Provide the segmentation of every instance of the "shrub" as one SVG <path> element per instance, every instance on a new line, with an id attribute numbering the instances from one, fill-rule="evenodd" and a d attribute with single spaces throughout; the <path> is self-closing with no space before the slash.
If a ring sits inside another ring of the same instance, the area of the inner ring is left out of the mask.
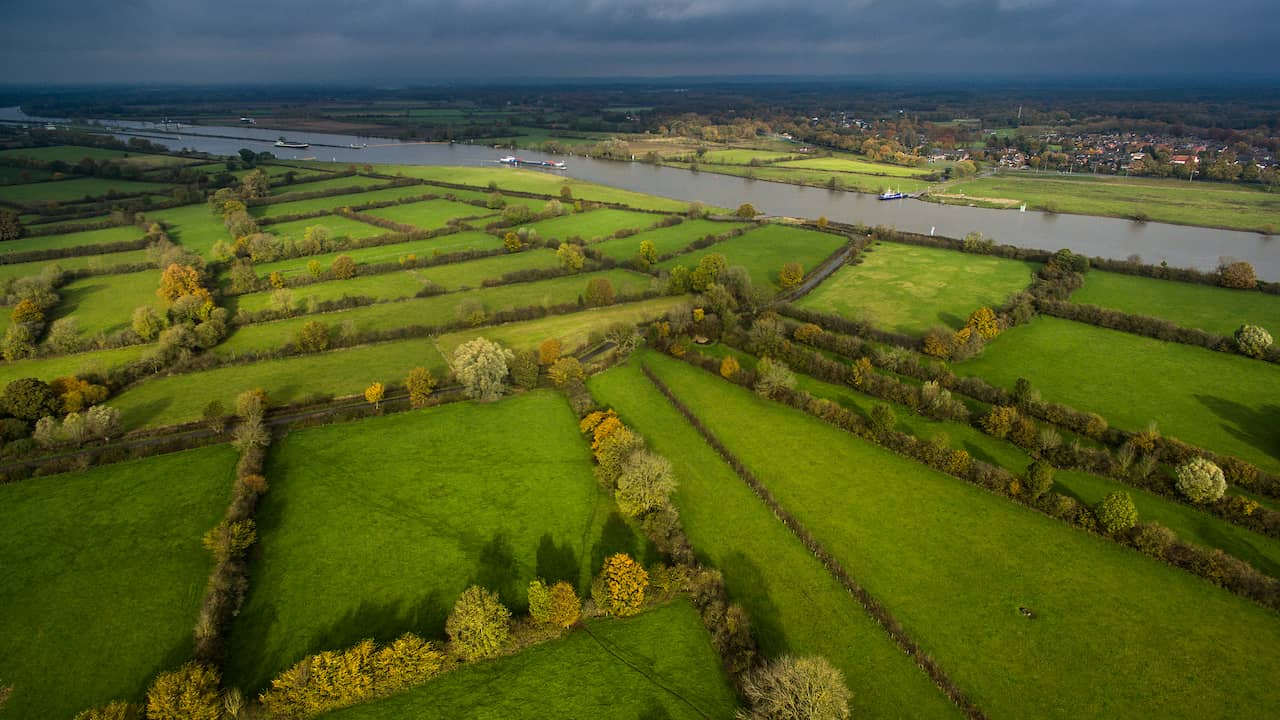
<path id="1" fill-rule="evenodd" d="M 750 219 L 759 214 L 756 208 L 750 203 L 742 203 L 737 209 L 734 214 L 739 218 Z"/>
<path id="2" fill-rule="evenodd" d="M 505 389 L 509 363 L 513 357 L 512 353 L 495 343 L 484 338 L 477 338 L 460 345 L 455 352 L 453 365 L 458 380 L 463 386 L 466 393 L 473 399 L 494 400 L 501 396 Z"/>
<path id="3" fill-rule="evenodd" d="M 508 252 L 517 252 L 523 248 L 523 241 L 517 233 L 508 231 L 510 232 L 505 233 L 503 241 L 504 247 Z"/>
<path id="4" fill-rule="evenodd" d="M 1132 528 L 1137 521 L 1138 514 L 1131 497 L 1127 492 L 1119 491 L 1113 491 L 1103 498 L 1094 509 L 1094 514 L 1103 530 L 1110 534 L 1121 532 Z"/>
<path id="5" fill-rule="evenodd" d="M 385 396 L 385 386 L 380 382 L 375 381 L 365 389 L 364 396 L 367 402 L 378 409 Z"/>
<path id="6" fill-rule="evenodd" d="M 529 614 L 532 619 L 539 623 L 547 624 L 551 622 L 551 591 L 541 579 L 534 579 L 528 586 L 527 595 Z"/>
<path id="7" fill-rule="evenodd" d="M 955 345 L 955 334 L 946 328 L 939 326 L 931 328 L 923 335 L 923 352 L 928 355 L 940 358 L 949 358 Z"/>
<path id="8" fill-rule="evenodd" d="M 1176 468 L 1174 472 L 1178 491 L 1190 501 L 1197 504 L 1218 501 L 1224 494 L 1227 487 L 1223 471 L 1215 464 L 1206 458 L 1196 457 Z"/>
<path id="9" fill-rule="evenodd" d="M 1235 262 L 1224 262 L 1219 265 L 1219 273 L 1220 283 L 1223 287 L 1239 289 L 1252 289 L 1257 287 L 1257 279 L 1254 269 L 1250 263 L 1241 261 Z"/>
<path id="10" fill-rule="evenodd" d="M 510 372 L 515 385 L 525 389 L 532 389 L 537 386 L 538 378 L 540 371 L 537 354 L 530 350 L 516 351 L 513 358 Z"/>
<path id="11" fill-rule="evenodd" d="M 646 450 L 641 450 L 634 453 L 626 460 L 616 481 L 616 498 L 619 508 L 625 515 L 636 517 L 666 504 L 676 485 L 672 472 L 671 463 L 665 458 Z"/>
<path id="12" fill-rule="evenodd" d="M 780 392 L 794 388 L 796 384 L 796 378 L 786 364 L 765 356 L 758 364 L 756 369 L 757 379 L 754 390 L 763 397 L 773 397 Z"/>
<path id="13" fill-rule="evenodd" d="M 576 623 L 580 617 L 581 609 L 581 602 L 573 586 L 564 581 L 559 581 L 553 585 L 550 591 L 550 598 L 549 621 L 554 626 L 566 628 Z"/>
<path id="14" fill-rule="evenodd" d="M 628 458 L 635 452 L 644 448 L 644 439 L 619 423 L 616 429 L 601 438 L 594 447 L 594 455 L 598 466 L 596 470 L 597 476 L 607 488 L 612 489 L 616 480 L 622 472 Z"/>
<path id="15" fill-rule="evenodd" d="M 844 720 L 850 717 L 849 706 L 850 693 L 842 673 L 823 657 L 803 657 L 783 656 L 747 674 L 743 681 L 743 691 L 750 708 L 738 716 L 745 720 Z"/>
<path id="16" fill-rule="evenodd" d="M 1034 500 L 1038 499 L 1047 493 L 1052 489 L 1054 480 L 1054 467 L 1044 460 L 1037 460 L 1028 467 L 1026 475 L 1026 488 L 1030 497 Z"/>
<path id="17" fill-rule="evenodd" d="M 722 361 L 720 367 L 719 372 L 722 377 L 731 380 L 738 374 L 741 368 L 739 362 L 732 356 L 726 356 Z"/>
<path id="18" fill-rule="evenodd" d="M 648 575 L 645 569 L 627 554 L 619 553 L 607 558 L 598 581 L 598 587 L 603 596 L 596 601 L 608 614 L 619 617 L 631 616 L 637 614 L 643 604 L 648 581 Z M 593 587 L 593 596 L 597 588 Z"/>
<path id="19" fill-rule="evenodd" d="M 585 257 L 582 251 L 578 246 L 571 243 L 562 243 L 556 251 L 557 256 L 563 269 L 569 272 L 578 272 L 583 268 L 585 261 Z"/>
<path id="20" fill-rule="evenodd" d="M 804 277 L 803 267 L 797 262 L 788 262 L 783 265 L 779 274 L 779 285 L 784 290 L 790 290 L 800 285 Z"/>
<path id="21" fill-rule="evenodd" d="M 356 266 L 353 258 L 347 255 L 339 255 L 332 263 L 330 269 L 332 276 L 336 279 L 349 279 L 354 277 Z"/>
<path id="22" fill-rule="evenodd" d="M 980 423 L 984 431 L 994 437 L 1001 438 L 1008 436 L 1018 418 L 1017 408 L 1010 406 L 996 405 L 985 415 L 981 419 Z"/>
<path id="23" fill-rule="evenodd" d="M 548 366 L 556 362 L 559 358 L 561 350 L 561 341 L 557 338 L 550 338 L 542 342 L 539 347 L 539 363 L 545 366 Z"/>
<path id="24" fill-rule="evenodd" d="M 588 307 L 600 307 L 614 304 L 615 298 L 615 291 L 609 279 L 605 277 L 596 277 L 588 281 L 584 295 L 586 303 Z"/>
<path id="25" fill-rule="evenodd" d="M 217 671 L 209 667 L 195 663 L 188 663 L 177 670 L 159 674 L 147 691 L 147 720 L 220 720 L 222 713 L 219 691 L 219 677 Z"/>
<path id="26" fill-rule="evenodd" d="M 582 380 L 585 376 L 582 365 L 578 359 L 570 356 L 559 358 L 548 370 L 548 375 L 557 387 L 562 387 L 567 383 L 573 379 Z"/>
<path id="27" fill-rule="evenodd" d="M 206 549 L 210 551 L 218 562 L 222 562 L 230 558 L 241 557 L 257 540 L 255 523 L 251 518 L 232 522 L 225 518 L 219 524 L 205 534 L 202 539 L 202 543 Z"/>
<path id="28" fill-rule="evenodd" d="M 966 327 L 971 329 L 976 332 L 985 340 L 993 340 L 1000 332 L 999 324 L 994 312 L 989 307 L 981 307 L 970 315 L 966 323 Z"/>
<path id="29" fill-rule="evenodd" d="M 456 652 L 467 661 L 497 656 L 510 636 L 510 612 L 500 601 L 496 593 L 473 584 L 459 596 L 446 622 L 446 631 Z"/>
<path id="30" fill-rule="evenodd" d="M 48 384 L 36 378 L 22 378 L 9 382 L 0 396 L 0 409 L 21 420 L 34 421 L 46 416 L 62 414 L 63 402 L 54 389 Z"/>
<path id="31" fill-rule="evenodd" d="M 131 328 L 143 341 L 150 341 L 156 338 L 167 325 L 166 321 L 152 306 L 140 306 L 133 311 L 131 322 Z"/>
<path id="32" fill-rule="evenodd" d="M 113 701 L 102 707 L 85 710 L 75 715 L 74 720 L 137 720 L 139 713 L 139 707 L 122 701 Z"/>
<path id="33" fill-rule="evenodd" d="M 437 383 L 432 373 L 424 367 L 417 367 L 410 371 L 405 381 L 405 385 L 408 392 L 411 408 L 420 408 L 426 405 Z"/>
<path id="34" fill-rule="evenodd" d="M 1273 342 L 1273 338 L 1264 328 L 1254 325 L 1244 324 L 1235 332 L 1234 337 L 1237 347 L 1242 354 L 1261 359 Z"/>
<path id="35" fill-rule="evenodd" d="M 318 320 L 312 320 L 305 323 L 299 330 L 295 342 L 301 352 L 320 352 L 328 349 L 330 342 L 330 329 L 328 325 Z"/>
<path id="36" fill-rule="evenodd" d="M 38 304 L 29 299 L 23 299 L 17 303 L 11 313 L 11 322 L 20 324 L 25 323 L 43 324 L 45 320 L 44 313 Z"/>
<path id="37" fill-rule="evenodd" d="M 1130 538 L 1135 548 L 1148 555 L 1158 558 L 1164 558 L 1168 550 L 1173 546 L 1177 539 L 1176 535 L 1168 528 L 1153 522 L 1143 522 L 1133 528 Z"/>
<path id="38" fill-rule="evenodd" d="M 872 407 L 870 414 L 870 425 L 874 432 L 878 435 L 888 431 L 893 430 L 896 425 L 896 416 L 892 409 L 889 405 L 882 403 L 878 403 Z"/>
<path id="39" fill-rule="evenodd" d="M 805 323 L 798 326 L 793 332 L 793 337 L 796 341 L 804 343 L 811 343 L 823 334 L 823 329 L 818 325 L 811 323 Z"/>

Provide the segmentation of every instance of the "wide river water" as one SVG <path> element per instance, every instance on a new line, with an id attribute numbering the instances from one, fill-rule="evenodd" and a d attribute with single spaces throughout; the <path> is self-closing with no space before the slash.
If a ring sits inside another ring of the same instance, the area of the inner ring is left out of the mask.
<path id="1" fill-rule="evenodd" d="M 1138 255 L 1144 262 L 1211 270 L 1223 256 L 1250 262 L 1263 280 L 1280 281 L 1280 238 L 1254 233 L 1077 215 L 976 208 L 909 200 L 881 201 L 874 195 L 804 187 L 630 162 L 595 160 L 590 158 L 553 156 L 520 150 L 519 157 L 536 160 L 564 160 L 568 166 L 562 173 L 576 178 L 650 194 L 732 208 L 746 201 L 768 214 L 812 218 L 824 216 L 834 221 L 892 226 L 902 230 L 955 237 L 977 230 L 999 242 L 1023 247 L 1053 250 L 1065 247 L 1084 254 L 1117 259 Z M 128 135 L 139 135 L 173 149 L 187 148 L 219 155 L 234 155 L 241 148 L 272 152 L 282 159 L 311 159 L 363 163 L 478 166 L 494 164 L 499 157 L 512 153 L 484 145 L 399 142 L 395 139 L 310 132 L 288 132 L 245 126 L 164 126 L 147 122 L 112 121 L 108 124 Z M 47 122 L 12 108 L 0 108 L 0 121 Z M 283 133 L 290 139 L 312 143 L 308 150 L 285 150 L 271 146 Z"/>

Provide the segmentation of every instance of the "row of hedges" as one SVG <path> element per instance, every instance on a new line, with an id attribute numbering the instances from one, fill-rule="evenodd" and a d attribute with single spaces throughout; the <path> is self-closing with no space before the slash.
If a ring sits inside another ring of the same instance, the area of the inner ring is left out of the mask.
<path id="1" fill-rule="evenodd" d="M 831 401 L 812 397 L 807 392 L 778 387 L 770 397 L 883 447 L 926 464 L 935 469 L 1016 501 L 1080 528 L 1135 548 L 1139 551 L 1188 571 L 1268 608 L 1280 610 L 1280 580 L 1265 575 L 1243 561 L 1218 549 L 1208 550 L 1179 539 L 1174 532 L 1155 523 L 1127 524 L 1109 530 L 1095 508 L 1086 507 L 1069 497 L 1036 485 L 1030 477 L 1020 478 L 1001 468 L 973 459 L 964 450 L 951 450 L 940 440 L 926 441 L 888 427 L 875 428 L 861 417 Z M 721 362 L 715 358 L 686 356 L 684 361 L 719 376 Z M 739 372 L 728 380 L 749 387 L 755 380 L 753 374 Z"/>
<path id="2" fill-rule="evenodd" d="M 135 240 L 57 248 L 38 249 L 15 253 L 11 253 L 0 256 L 0 265 L 4 265 L 53 260 L 65 258 L 88 256 L 145 249 L 152 241 L 151 237 L 140 237 Z M 145 235 L 146 230 L 139 231 Z"/>
<path id="3" fill-rule="evenodd" d="M 768 489 L 700 420 L 648 367 L 642 367 L 643 372 L 650 381 L 690 423 L 708 443 L 773 513 L 846 589 L 864 609 L 881 627 L 895 644 L 917 664 L 967 717 L 976 719 L 987 717 L 919 644 L 914 641 L 891 612 L 854 579 L 811 533 L 776 500 Z M 697 365 L 701 365 L 691 357 L 687 361 Z"/>
<path id="4" fill-rule="evenodd" d="M 399 178 L 385 184 L 371 188 L 359 185 L 311 191 L 292 192 L 283 194 L 259 198 L 246 198 L 242 200 L 247 207 L 256 207 L 312 199 L 316 199 L 363 192 L 367 190 L 376 190 L 422 184 L 418 180 L 407 178 Z"/>

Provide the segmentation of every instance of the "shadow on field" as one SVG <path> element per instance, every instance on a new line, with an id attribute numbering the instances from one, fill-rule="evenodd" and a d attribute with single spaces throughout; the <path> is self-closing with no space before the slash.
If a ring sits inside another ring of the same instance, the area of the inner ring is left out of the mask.
<path id="1" fill-rule="evenodd" d="M 637 717 L 640 720 L 671 720 L 672 716 L 657 700 L 649 699 L 646 706 Z"/>
<path id="2" fill-rule="evenodd" d="M 567 544 L 557 545 L 550 534 L 544 534 L 540 539 L 536 555 L 536 575 L 550 585 L 563 580 L 576 588 L 580 586 L 581 574 L 580 561 L 574 549 Z"/>
<path id="3" fill-rule="evenodd" d="M 619 553 L 626 553 L 645 566 L 659 559 L 658 552 L 647 539 L 641 541 L 636 532 L 619 512 L 613 511 L 604 524 L 597 542 L 593 545 L 591 554 L 592 562 L 591 568 L 593 573 L 598 572 L 607 557 Z"/>
<path id="4" fill-rule="evenodd" d="M 123 425 L 127 428 L 135 428 L 150 424 L 155 418 L 172 404 L 172 398 L 165 397 L 144 403 L 128 410 Z"/>
<path id="5" fill-rule="evenodd" d="M 1233 436 L 1274 458 L 1280 457 L 1280 405 L 1268 404 L 1256 408 L 1252 408 L 1231 400 L 1214 396 L 1197 394 L 1194 397 L 1226 423 L 1224 427 Z"/>
<path id="6" fill-rule="evenodd" d="M 520 582 L 521 573 L 514 549 L 509 538 L 504 533 L 498 532 L 480 549 L 477 571 L 470 584 L 475 584 L 495 592 L 500 596 L 502 603 L 515 612 L 527 609 L 526 589 Z"/>
<path id="7" fill-rule="evenodd" d="M 307 655 L 324 650 L 346 648 L 366 638 L 382 643 L 391 641 L 409 631 L 429 639 L 444 638 L 444 625 L 452 603 L 446 604 L 437 592 L 433 592 L 414 602 L 404 601 L 386 604 L 363 603 L 348 612 L 326 629 L 316 633 L 308 644 Z M 301 658 L 294 658 L 289 663 L 296 662 Z"/>
<path id="8" fill-rule="evenodd" d="M 742 552 L 735 551 L 724 558 L 719 568 L 724 575 L 732 600 L 742 603 L 748 614 L 753 632 L 759 643 L 762 651 L 771 656 L 785 654 L 790 651 L 789 642 L 781 625 L 778 607 L 769 593 L 769 583 L 754 560 Z M 734 592 L 734 589 L 749 589 L 748 592 Z"/>

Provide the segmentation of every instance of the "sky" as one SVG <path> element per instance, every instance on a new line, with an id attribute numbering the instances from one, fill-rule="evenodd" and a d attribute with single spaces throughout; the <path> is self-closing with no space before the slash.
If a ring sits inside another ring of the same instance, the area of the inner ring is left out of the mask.
<path id="1" fill-rule="evenodd" d="M 560 78 L 736 76 L 742 75 L 869 76 L 892 74 L 995 76 L 999 75 L 1280 74 L 1279 0 L 885 0 L 815 0 L 808 2 L 752 0 L 27 0 L 0 0 L 0 83 L 354 83 L 375 85 Z"/>

